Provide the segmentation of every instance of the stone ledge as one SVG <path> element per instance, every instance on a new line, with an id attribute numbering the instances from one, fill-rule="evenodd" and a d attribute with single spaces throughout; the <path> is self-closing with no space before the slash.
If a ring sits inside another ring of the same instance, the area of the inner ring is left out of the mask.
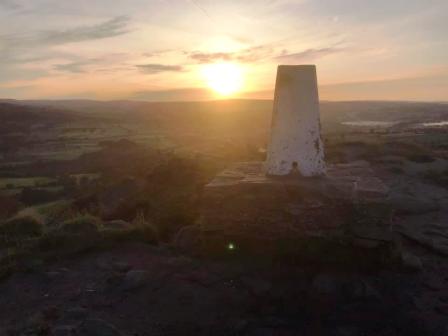
<path id="1" fill-rule="evenodd" d="M 311 251 L 319 245 L 324 251 L 330 246 L 338 246 L 344 250 L 355 251 L 360 249 L 387 250 L 392 246 L 393 242 L 390 226 L 390 214 L 382 201 L 387 197 L 388 189 L 375 174 L 366 162 L 329 166 L 327 177 L 315 177 L 305 178 L 298 176 L 278 177 L 267 177 L 263 172 L 263 162 L 244 162 L 233 165 L 218 175 L 205 187 L 202 203 L 202 218 L 200 229 L 204 242 L 208 249 L 215 247 L 222 248 L 231 240 L 250 249 L 269 251 L 276 250 L 281 246 L 296 247 L 298 251 Z"/>
<path id="2" fill-rule="evenodd" d="M 389 188 L 375 175 L 368 162 L 364 161 L 359 161 L 348 164 L 338 164 L 330 165 L 327 169 L 327 175 L 323 177 L 310 177 L 304 178 L 299 176 L 277 177 L 268 177 L 264 172 L 264 162 L 242 162 L 234 164 L 230 167 L 218 175 L 205 187 L 206 192 L 215 188 L 219 188 L 246 184 L 251 185 L 257 184 L 272 188 L 276 185 L 281 185 L 287 187 L 302 189 L 310 192 L 319 193 L 325 198 L 348 199 L 355 202 L 374 202 L 386 198 L 389 192 Z"/>

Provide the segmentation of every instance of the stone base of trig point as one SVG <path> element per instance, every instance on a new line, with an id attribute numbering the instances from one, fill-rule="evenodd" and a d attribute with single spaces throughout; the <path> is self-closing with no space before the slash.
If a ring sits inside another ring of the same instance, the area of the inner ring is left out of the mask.
<path id="1" fill-rule="evenodd" d="M 304 178 L 299 176 L 279 177 L 266 177 L 262 162 L 246 162 L 236 164 L 215 177 L 204 189 L 201 224 L 198 228 L 202 253 L 207 255 L 245 253 L 276 257 L 286 256 L 300 259 L 348 264 L 356 260 L 366 264 L 384 261 L 391 253 L 393 242 L 390 226 L 391 213 L 383 200 L 387 199 L 388 189 L 365 162 L 328 166 L 326 177 Z"/>

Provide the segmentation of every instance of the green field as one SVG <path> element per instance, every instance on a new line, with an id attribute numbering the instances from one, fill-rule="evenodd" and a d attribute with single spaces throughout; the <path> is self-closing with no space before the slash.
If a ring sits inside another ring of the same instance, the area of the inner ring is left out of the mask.
<path id="1" fill-rule="evenodd" d="M 25 178 L 0 178 L 0 189 L 18 189 L 28 187 L 35 187 L 46 186 L 51 183 L 55 181 L 56 180 L 52 178 L 42 177 L 29 177 Z"/>

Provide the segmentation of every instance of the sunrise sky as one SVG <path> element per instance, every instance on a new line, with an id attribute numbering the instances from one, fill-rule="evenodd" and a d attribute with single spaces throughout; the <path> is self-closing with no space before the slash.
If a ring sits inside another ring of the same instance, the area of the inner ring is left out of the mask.
<path id="1" fill-rule="evenodd" d="M 79 99 L 197 100 L 223 98 L 272 98 L 277 64 L 317 64 L 320 98 L 330 100 L 347 100 L 370 99 L 448 101 L 448 0 L 276 0 L 114 0 L 0 0 L 0 98 L 35 99 Z M 218 73 L 234 73 L 239 83 L 230 82 L 231 88 L 215 82 L 217 65 Z"/>

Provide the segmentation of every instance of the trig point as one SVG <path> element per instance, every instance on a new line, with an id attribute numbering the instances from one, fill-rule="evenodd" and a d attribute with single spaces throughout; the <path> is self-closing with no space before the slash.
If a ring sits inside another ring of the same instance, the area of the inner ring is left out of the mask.
<path id="1" fill-rule="evenodd" d="M 266 162 L 240 162 L 232 164 L 205 186 L 202 198 L 201 221 L 197 228 L 201 249 L 205 255 L 212 253 L 233 253 L 241 250 L 249 253 L 275 255 L 292 254 L 296 258 L 328 262 L 341 262 L 345 264 L 358 260 L 365 265 L 368 259 L 381 261 L 393 245 L 390 226 L 390 214 L 383 205 L 389 189 L 378 177 L 368 162 L 333 163 L 326 166 L 320 128 L 319 103 L 315 65 L 278 66 L 270 139 Z M 277 178 L 277 176 L 288 176 L 288 178 Z M 310 176 L 319 176 L 319 178 L 306 178 Z"/>
<path id="2" fill-rule="evenodd" d="M 292 173 L 299 173 L 303 176 L 319 176 L 325 174 L 324 150 L 321 138 L 319 102 L 317 83 L 316 69 L 315 65 L 279 65 L 277 73 L 271 129 L 271 136 L 267 154 L 266 171 L 267 175 L 288 175 Z"/>

